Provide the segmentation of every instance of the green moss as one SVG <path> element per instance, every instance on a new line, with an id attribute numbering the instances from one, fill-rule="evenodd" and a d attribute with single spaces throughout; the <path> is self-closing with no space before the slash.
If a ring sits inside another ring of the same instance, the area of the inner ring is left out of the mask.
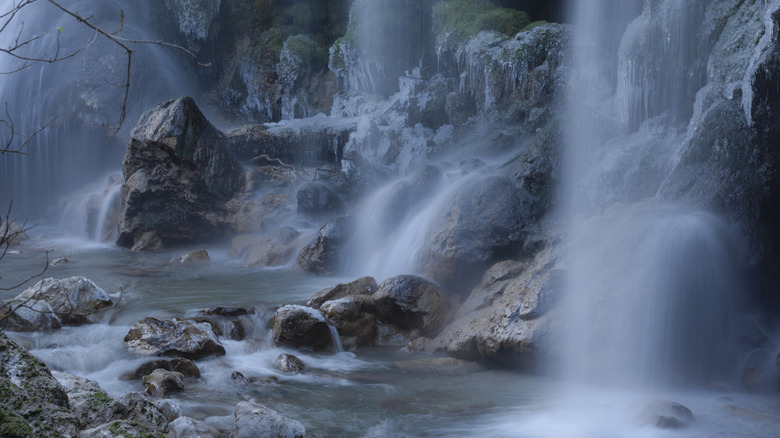
<path id="1" fill-rule="evenodd" d="M 507 8 L 497 8 L 488 0 L 453 0 L 437 3 L 433 8 L 433 24 L 438 39 L 451 38 L 454 43 L 460 43 L 483 30 L 492 30 L 509 36 L 514 35 L 525 28 L 529 23 L 528 15 L 524 12 Z"/>
<path id="2" fill-rule="evenodd" d="M 33 430 L 21 416 L 14 412 L 7 411 L 1 408 L 0 409 L 0 437 L 17 438 L 26 438 L 33 435 Z"/>
<path id="3" fill-rule="evenodd" d="M 113 400 L 112 398 L 105 393 L 101 392 L 97 392 L 92 394 L 88 397 L 87 402 L 88 406 L 93 409 L 96 410 L 100 409 Z"/>
<path id="4" fill-rule="evenodd" d="M 315 70 L 321 68 L 327 63 L 328 55 L 327 50 L 312 39 L 305 35 L 299 34 L 288 37 L 284 44 L 284 48 L 293 56 L 310 65 Z"/>

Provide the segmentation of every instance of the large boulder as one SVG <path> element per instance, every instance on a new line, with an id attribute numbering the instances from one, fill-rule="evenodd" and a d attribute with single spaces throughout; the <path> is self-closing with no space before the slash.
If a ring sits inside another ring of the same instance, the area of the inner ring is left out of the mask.
<path id="1" fill-rule="evenodd" d="M 123 165 L 122 209 L 117 245 L 133 248 L 145 233 L 153 233 L 164 244 L 212 239 L 227 229 L 225 204 L 244 187 L 244 171 L 228 151 L 224 135 L 210 124 L 191 98 L 186 97 L 167 101 L 143 115 L 132 132 Z"/>
<path id="2" fill-rule="evenodd" d="M 288 346 L 299 348 L 308 347 L 316 351 L 328 350 L 334 347 L 330 329 L 325 319 L 319 311 L 308 307 L 296 305 L 287 305 L 278 309 L 273 318 L 272 327 L 275 345 Z"/>
<path id="3" fill-rule="evenodd" d="M 48 303 L 36 300 L 26 301 L 10 300 L 0 304 L 0 328 L 11 331 L 40 331 L 55 330 L 62 327 L 62 323 Z"/>
<path id="4" fill-rule="evenodd" d="M 155 397 L 162 397 L 167 395 L 172 392 L 180 391 L 184 389 L 183 377 L 182 373 L 161 369 L 157 369 L 142 378 L 142 383 L 144 387 L 144 391 L 150 396 Z"/>
<path id="5" fill-rule="evenodd" d="M 429 226 L 423 249 L 417 257 L 425 275 L 452 290 L 466 292 L 463 288 L 473 286 L 469 279 L 479 272 L 483 272 L 492 263 L 517 251 L 523 240 L 523 229 L 534 220 L 530 206 L 531 202 L 508 177 L 493 176 L 470 181 L 453 194 L 442 215 Z"/>
<path id="6" fill-rule="evenodd" d="M 365 295 L 354 295 L 325 302 L 320 307 L 320 311 L 336 328 L 340 337 L 343 347 L 348 350 L 353 350 L 359 347 L 372 345 L 376 343 L 379 333 L 378 326 L 374 312 L 375 308 L 373 297 Z"/>
<path id="7" fill-rule="evenodd" d="M 340 269 L 341 253 L 342 249 L 347 243 L 355 227 L 355 221 L 354 217 L 348 216 L 331 220 L 320 228 L 316 237 L 301 250 L 298 255 L 295 266 L 298 269 L 310 272 L 325 274 L 331 274 L 336 272 Z"/>
<path id="8" fill-rule="evenodd" d="M 170 360 L 161 359 L 146 362 L 131 372 L 126 373 L 119 377 L 122 380 L 138 380 L 158 369 L 177 372 L 181 374 L 185 377 L 200 378 L 201 376 L 200 370 L 195 363 L 188 359 L 182 358 L 178 358 Z"/>
<path id="9" fill-rule="evenodd" d="M 106 292 L 90 280 L 84 277 L 75 276 L 59 280 L 52 278 L 47 278 L 40 281 L 33 286 L 27 289 L 10 302 L 15 303 L 31 303 L 35 301 L 42 301 L 50 306 L 52 314 L 60 319 L 63 324 L 82 324 L 88 322 L 88 317 L 98 311 L 114 304 Z"/>
<path id="10" fill-rule="evenodd" d="M 60 384 L 45 365 L 11 340 L 0 330 L 0 419 L 0 436 L 25 437 L 78 436 L 79 418 L 69 410 L 68 396 Z"/>
<path id="11" fill-rule="evenodd" d="M 213 355 L 221 356 L 225 355 L 225 350 L 212 329 L 210 324 L 176 319 L 164 320 L 148 317 L 132 325 L 124 340 L 130 350 L 143 355 L 168 355 L 182 357 L 193 360 Z"/>
<path id="12" fill-rule="evenodd" d="M 373 298 L 376 314 L 383 323 L 389 323 L 406 330 L 418 329 L 423 336 L 431 336 L 436 334 L 449 319 L 451 307 L 449 299 L 442 289 L 436 284 L 424 278 L 411 275 L 400 275 L 386 280 L 380 284 L 378 290 L 374 293 Z"/>
<path id="13" fill-rule="evenodd" d="M 238 403 L 235 409 L 234 415 L 235 419 L 234 427 L 230 435 L 231 438 L 253 438 L 258 437 L 281 438 L 303 438 L 306 432 L 304 426 L 298 421 L 282 416 L 278 413 L 252 400 L 251 401 Z"/>
<path id="14" fill-rule="evenodd" d="M 324 302 L 353 295 L 372 295 L 378 288 L 376 281 L 373 277 L 367 276 L 355 280 L 349 283 L 341 283 L 329 288 L 323 289 L 316 293 L 312 298 L 307 301 L 306 305 L 315 308 L 319 308 Z"/>
<path id="15" fill-rule="evenodd" d="M 222 436 L 218 430 L 201 421 L 194 419 L 190 417 L 182 416 L 169 423 L 169 431 L 168 436 L 172 438 L 218 438 Z"/>

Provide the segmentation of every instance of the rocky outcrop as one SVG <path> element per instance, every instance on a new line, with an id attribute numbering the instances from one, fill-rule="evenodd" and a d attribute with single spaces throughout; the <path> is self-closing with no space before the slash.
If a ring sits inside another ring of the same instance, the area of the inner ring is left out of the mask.
<path id="1" fill-rule="evenodd" d="M 228 151 L 224 135 L 210 124 L 190 97 L 165 102 L 144 114 L 133 131 L 123 163 L 122 209 L 117 245 L 135 248 L 144 235 L 156 237 L 162 245 L 212 239 L 227 230 L 225 204 L 244 187 L 244 171 Z"/>
<path id="2" fill-rule="evenodd" d="M 334 347 L 330 329 L 325 319 L 319 311 L 308 307 L 293 305 L 287 305 L 278 309 L 273 318 L 272 325 L 273 335 L 275 344 L 281 346 L 289 346 L 298 348 L 307 347 L 317 351 L 329 350 Z"/>
<path id="3" fill-rule="evenodd" d="M 167 320 L 161 320 L 149 317 L 142 320 L 132 325 L 124 340 L 127 346 L 131 351 L 144 355 L 168 355 L 181 357 L 193 360 L 213 355 L 221 356 L 225 355 L 225 349 L 219 341 L 213 331 L 210 324 L 177 319 Z"/>
<path id="4" fill-rule="evenodd" d="M 331 287 L 319 291 L 311 298 L 307 301 L 306 305 L 315 308 L 319 308 L 324 302 L 346 297 L 352 295 L 372 295 L 378 288 L 375 278 L 366 276 L 355 280 L 349 283 L 341 283 Z"/>
<path id="5" fill-rule="evenodd" d="M 303 438 L 306 433 L 304 426 L 299 421 L 282 416 L 278 413 L 252 400 L 252 401 L 238 403 L 234 412 L 235 421 L 233 429 L 230 435 L 231 438 L 277 437 L 292 438 Z"/>
<path id="6" fill-rule="evenodd" d="M 300 251 L 297 257 L 295 267 L 301 270 L 322 274 L 329 274 L 336 273 L 340 269 L 341 251 L 349 239 L 354 229 L 355 222 L 355 218 L 349 216 L 335 219 L 328 222 L 319 229 L 317 236 Z"/>
<path id="7" fill-rule="evenodd" d="M 392 324 L 402 329 L 409 330 L 418 329 L 423 336 L 430 337 L 438 332 L 449 319 L 451 307 L 449 299 L 442 289 L 434 283 L 421 277 L 409 275 L 401 275 L 386 280 L 380 284 L 376 293 L 372 296 L 377 315 L 382 322 Z"/>
<path id="8" fill-rule="evenodd" d="M 99 311 L 112 306 L 113 302 L 105 291 L 86 277 L 74 277 L 58 280 L 50 277 L 40 281 L 13 299 L 0 304 L 0 313 L 6 314 L 10 313 L 9 317 L 1 322 L 2 327 L 10 330 L 21 331 L 48 330 L 59 328 L 62 324 L 69 325 L 82 324 L 88 322 L 91 316 Z"/>

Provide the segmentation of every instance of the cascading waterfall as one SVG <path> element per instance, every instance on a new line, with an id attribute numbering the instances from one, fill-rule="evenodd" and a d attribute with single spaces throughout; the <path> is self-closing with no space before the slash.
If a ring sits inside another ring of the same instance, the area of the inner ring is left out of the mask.
<path id="1" fill-rule="evenodd" d="M 654 194 L 674 166 L 674 158 L 684 146 L 685 123 L 692 112 L 696 92 L 705 84 L 707 49 L 696 44 L 707 8 L 718 2 L 668 0 L 619 2 L 625 8 L 610 8 L 612 1 L 575 2 L 571 15 L 579 30 L 569 107 L 570 128 L 566 135 L 567 213 L 572 219 L 571 231 L 570 276 L 567 288 L 568 342 L 562 366 L 567 376 L 585 382 L 643 387 L 688 384 L 704 384 L 731 379 L 737 362 L 732 333 L 739 310 L 740 278 L 739 252 L 729 229 L 713 214 L 666 204 Z M 621 41 L 619 49 L 604 56 L 605 40 Z M 607 34 L 601 23 L 624 23 Z M 608 72 L 617 66 L 617 75 Z M 653 162 L 650 175 L 645 170 Z"/>

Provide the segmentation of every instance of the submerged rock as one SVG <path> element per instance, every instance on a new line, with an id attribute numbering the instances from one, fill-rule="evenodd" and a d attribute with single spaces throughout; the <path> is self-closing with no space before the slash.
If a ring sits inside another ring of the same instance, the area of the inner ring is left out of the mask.
<path id="1" fill-rule="evenodd" d="M 670 401 L 656 401 L 643 408 L 638 417 L 638 422 L 641 424 L 651 426 L 662 429 L 679 429 L 688 425 L 693 419 L 693 414 L 690 409 L 678 403 Z"/>
<path id="2" fill-rule="evenodd" d="M 296 356 L 284 353 L 279 355 L 276 359 L 274 363 L 277 368 L 282 371 L 292 373 L 298 373 L 304 370 L 305 366 L 303 362 L 298 358 Z"/>
<path id="3" fill-rule="evenodd" d="M 244 187 L 244 171 L 227 150 L 224 135 L 211 125 L 190 97 L 166 101 L 143 115 L 132 132 L 127 153 L 123 161 L 122 208 L 117 245 L 145 250 L 148 245 L 138 246 L 144 233 L 153 233 L 164 244 L 213 239 L 229 228 L 224 218 L 226 213 L 225 204 Z"/>
<path id="4" fill-rule="evenodd" d="M 410 275 L 402 275 L 388 279 L 381 283 L 373 298 L 377 315 L 382 322 L 392 324 L 406 330 L 419 329 L 422 335 L 430 337 L 440 330 L 449 319 L 451 307 L 448 298 L 442 289 L 434 283 L 421 277 Z"/>
<path id="5" fill-rule="evenodd" d="M 60 280 L 49 278 L 40 281 L 17 296 L 13 299 L 0 304 L 0 313 L 14 312 L 10 317 L 0 323 L 2 327 L 10 330 L 21 331 L 48 330 L 59 328 L 63 324 L 82 324 L 88 322 L 91 315 L 114 304 L 106 292 L 88 278 L 75 276 Z"/>
<path id="6" fill-rule="evenodd" d="M 221 356 L 225 355 L 225 349 L 219 341 L 208 323 L 198 323 L 186 320 L 173 319 L 169 320 L 164 320 L 148 317 L 132 325 L 124 340 L 130 350 L 143 355 L 172 355 L 194 360 L 213 355 Z"/>
<path id="7" fill-rule="evenodd" d="M 313 297 L 309 299 L 306 305 L 315 308 L 319 308 L 324 302 L 352 295 L 372 295 L 378 288 L 376 281 L 373 277 L 366 276 L 355 280 L 353 282 L 340 284 L 318 291 Z"/>
<path id="8" fill-rule="evenodd" d="M 304 426 L 296 420 L 281 416 L 279 413 L 253 401 L 241 402 L 237 404 L 234 414 L 235 420 L 234 426 L 230 436 L 232 438 L 245 438 L 268 437 L 303 438 L 306 433 Z"/>
<path id="9" fill-rule="evenodd" d="M 325 319 L 320 312 L 312 308 L 296 305 L 287 305 L 278 309 L 273 318 L 272 327 L 275 345 L 300 348 L 307 347 L 317 351 L 327 350 L 333 347 L 330 329 Z"/>

